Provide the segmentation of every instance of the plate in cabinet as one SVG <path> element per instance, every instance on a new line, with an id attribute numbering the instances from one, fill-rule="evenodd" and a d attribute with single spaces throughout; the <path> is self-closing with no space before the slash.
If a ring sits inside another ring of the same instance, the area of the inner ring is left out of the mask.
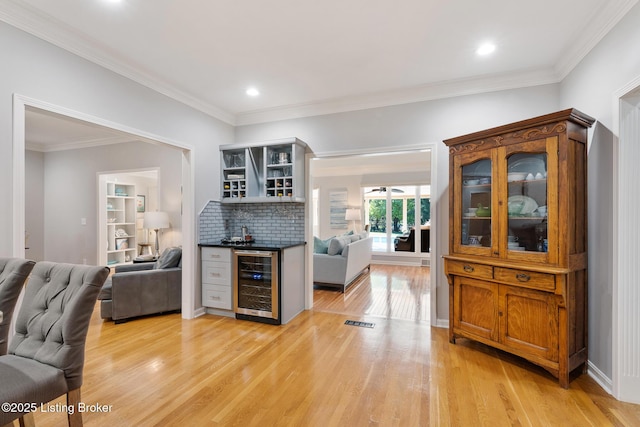
<path id="1" fill-rule="evenodd" d="M 540 158 L 533 156 L 525 156 L 517 159 L 510 163 L 508 169 L 509 172 L 516 172 L 531 173 L 535 175 L 539 173 L 544 176 L 546 172 L 545 162 Z"/>

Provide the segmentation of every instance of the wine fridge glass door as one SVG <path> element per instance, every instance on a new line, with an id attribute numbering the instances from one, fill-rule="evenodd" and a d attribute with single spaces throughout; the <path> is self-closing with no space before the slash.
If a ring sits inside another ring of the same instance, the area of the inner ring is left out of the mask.
<path id="1" fill-rule="evenodd" d="M 275 251 L 234 250 L 234 307 L 235 313 L 253 317 L 275 319 L 279 319 L 278 282 L 278 257 Z"/>

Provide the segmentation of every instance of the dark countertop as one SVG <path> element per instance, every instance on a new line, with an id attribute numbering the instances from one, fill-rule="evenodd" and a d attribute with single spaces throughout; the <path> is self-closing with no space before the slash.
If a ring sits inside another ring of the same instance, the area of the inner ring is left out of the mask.
<path id="1" fill-rule="evenodd" d="M 199 247 L 217 247 L 235 249 L 262 250 L 278 250 L 278 251 L 293 247 L 306 245 L 306 241 L 291 242 L 287 243 L 279 242 L 273 242 L 262 240 L 258 240 L 251 243 L 232 243 L 210 242 L 203 242 L 198 244 Z"/>

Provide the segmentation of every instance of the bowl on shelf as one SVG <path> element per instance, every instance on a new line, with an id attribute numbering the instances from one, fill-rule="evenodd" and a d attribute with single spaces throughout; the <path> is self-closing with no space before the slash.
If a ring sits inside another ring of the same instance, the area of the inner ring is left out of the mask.
<path id="1" fill-rule="evenodd" d="M 527 173 L 525 172 L 510 172 L 506 175 L 508 175 L 508 182 L 520 181 L 525 180 L 526 176 L 527 178 Z"/>
<path id="2" fill-rule="evenodd" d="M 475 185 L 479 184 L 480 180 L 478 179 L 466 179 L 465 181 L 464 179 L 464 184 L 467 185 Z"/>
<path id="3" fill-rule="evenodd" d="M 523 202 L 521 201 L 512 201 L 508 202 L 508 214 L 511 215 L 520 215 L 523 207 Z"/>
<path id="4" fill-rule="evenodd" d="M 480 203 L 476 212 L 476 216 L 481 217 L 490 217 L 491 215 L 491 211 L 490 207 L 483 207 Z"/>

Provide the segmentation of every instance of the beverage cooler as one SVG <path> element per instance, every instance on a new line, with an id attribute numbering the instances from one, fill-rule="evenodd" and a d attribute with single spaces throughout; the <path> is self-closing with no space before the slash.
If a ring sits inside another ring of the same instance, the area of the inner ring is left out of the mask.
<path id="1" fill-rule="evenodd" d="M 235 249 L 234 255 L 233 293 L 234 311 L 237 319 L 248 320 L 278 325 L 281 323 L 279 305 L 279 276 L 278 267 L 279 263 L 277 251 L 248 250 Z"/>

